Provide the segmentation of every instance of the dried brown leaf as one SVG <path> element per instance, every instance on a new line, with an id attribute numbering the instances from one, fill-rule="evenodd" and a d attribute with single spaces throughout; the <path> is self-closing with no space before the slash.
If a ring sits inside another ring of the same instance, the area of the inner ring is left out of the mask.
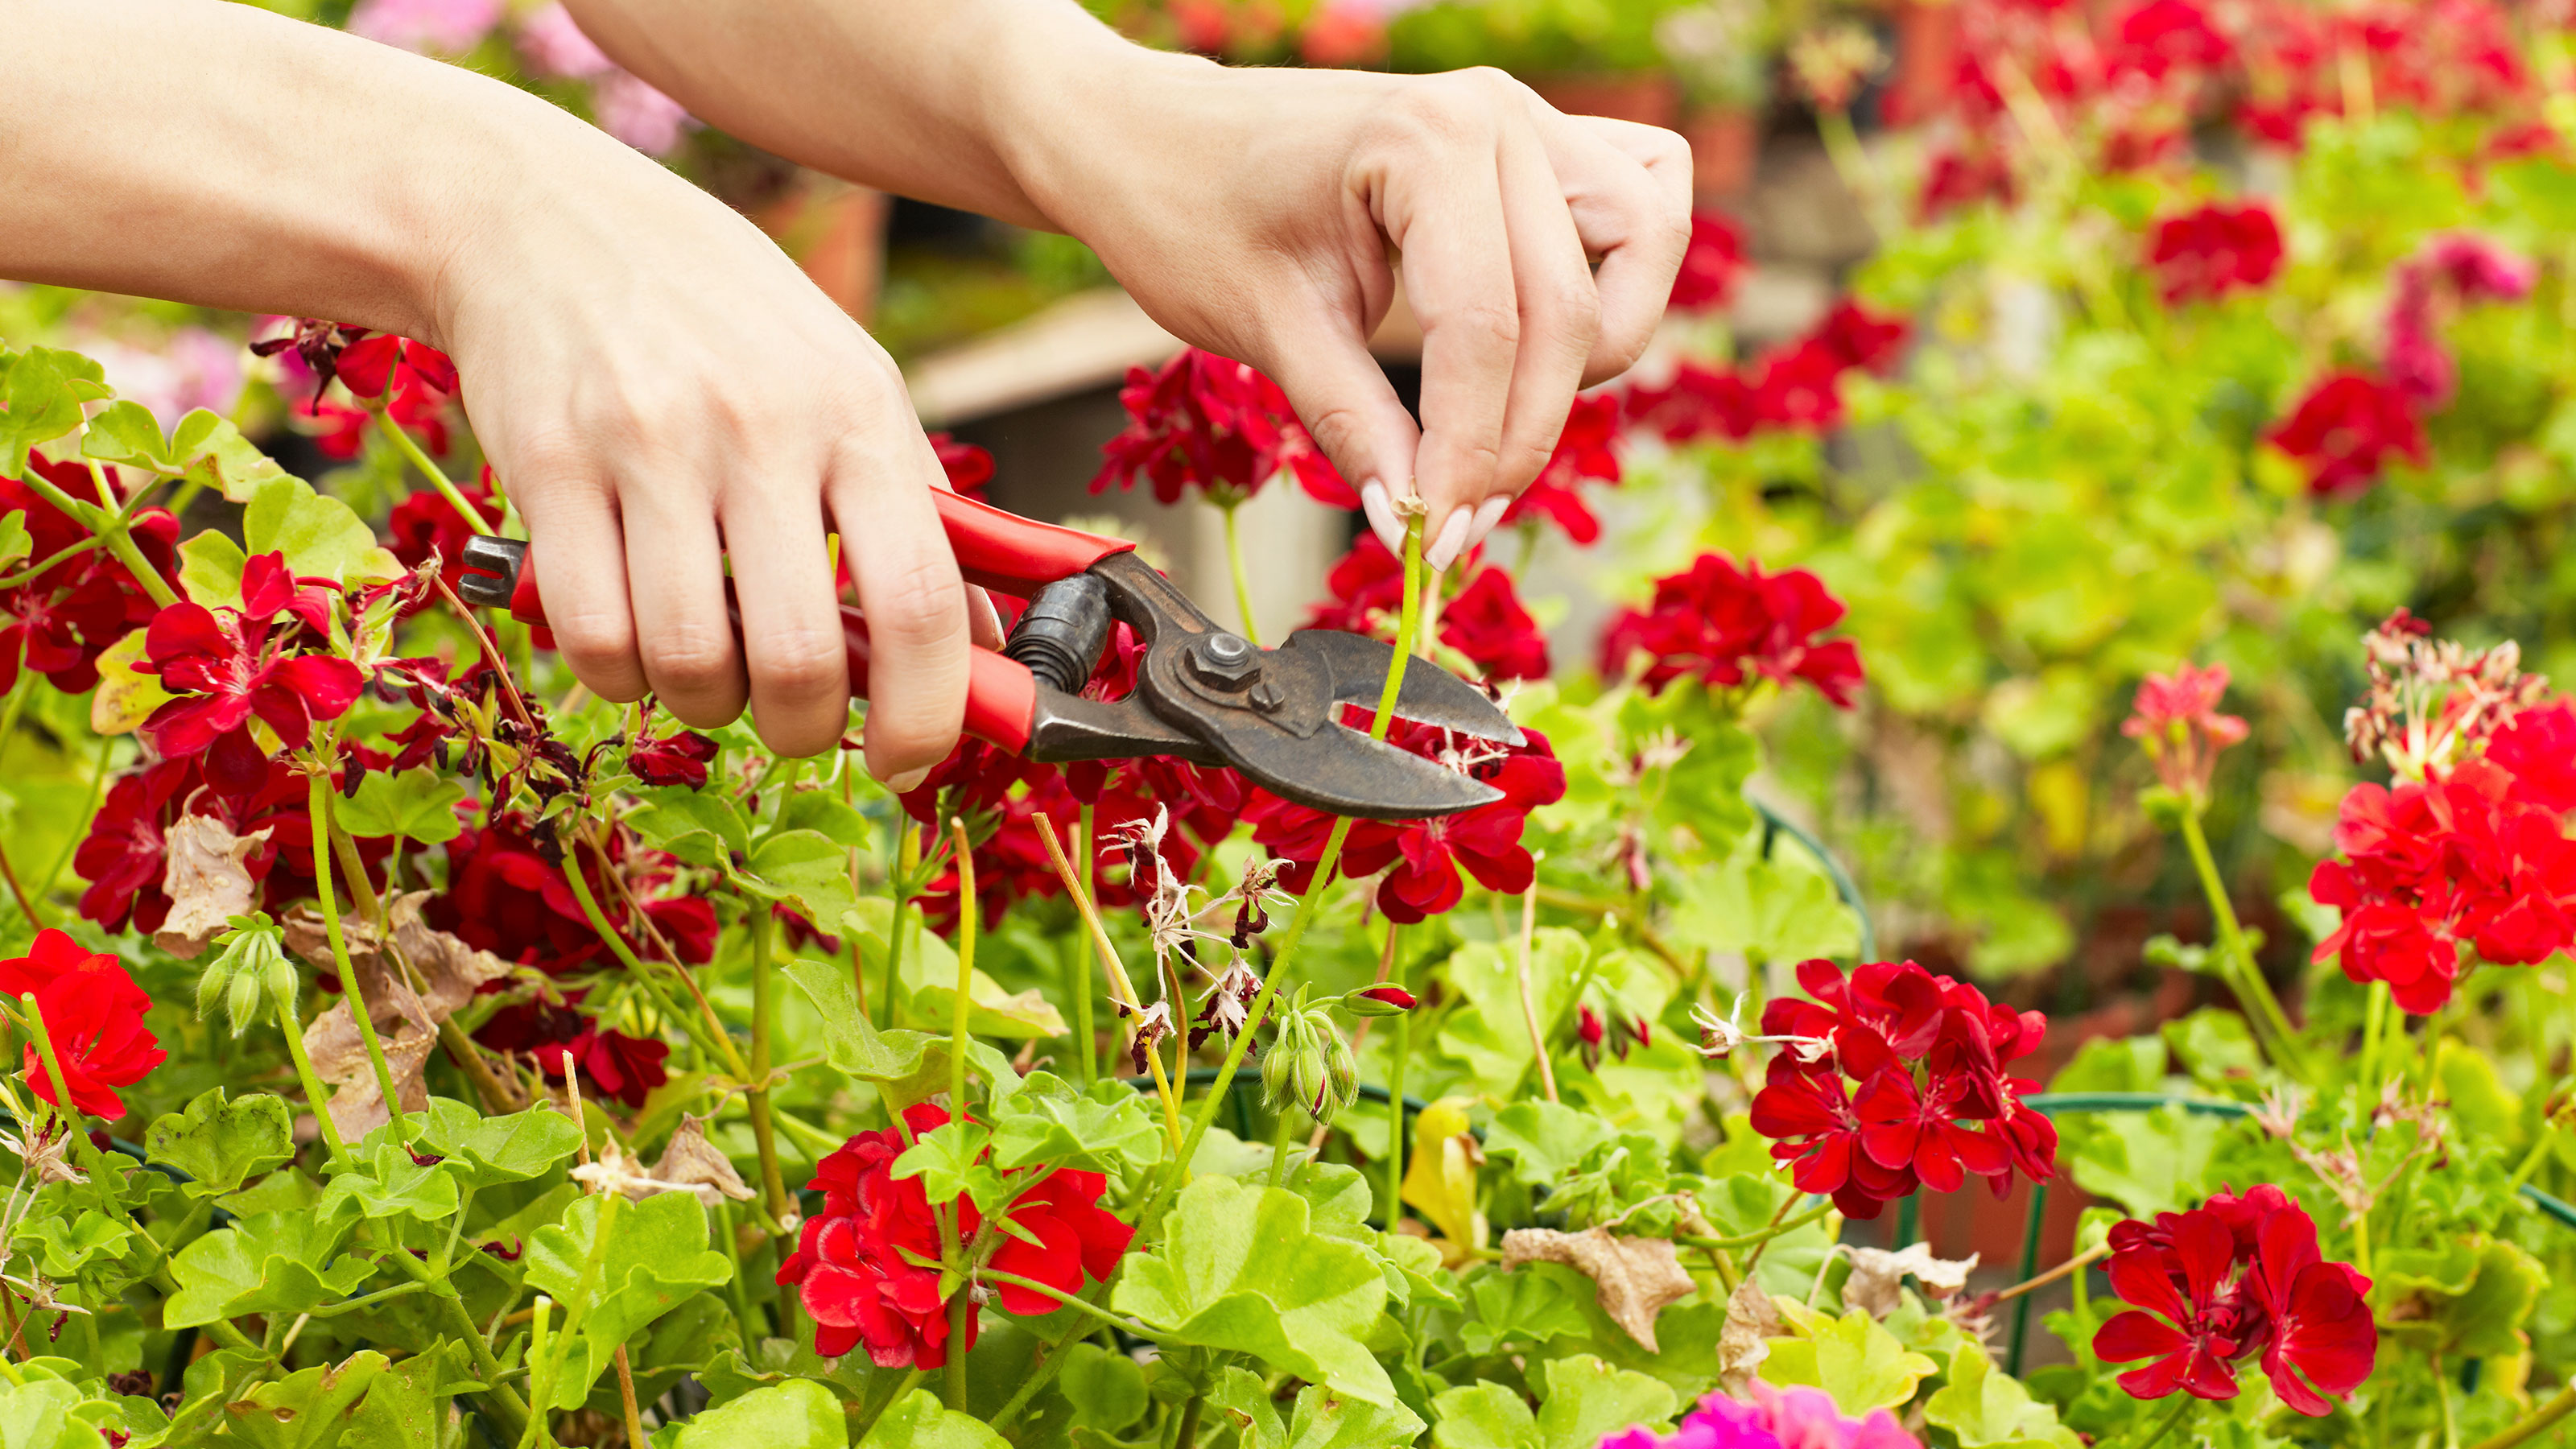
<path id="1" fill-rule="evenodd" d="M 1660 1352 L 1653 1328 L 1662 1307 L 1693 1295 L 1697 1285 L 1679 1263 L 1676 1249 L 1671 1240 L 1620 1236 L 1598 1226 L 1573 1234 L 1547 1229 L 1514 1229 L 1505 1234 L 1502 1244 L 1506 1269 L 1534 1261 L 1559 1263 L 1575 1268 L 1594 1280 L 1602 1310 L 1649 1352 Z"/>
<path id="2" fill-rule="evenodd" d="M 389 954 L 372 924 L 349 913 L 342 916 L 343 939 L 353 967 L 360 973 L 360 987 L 374 1000 L 377 981 L 399 975 L 413 988 L 433 1024 L 444 1021 L 469 1002 L 482 985 L 510 974 L 514 967 L 493 954 L 472 947 L 454 935 L 427 926 L 421 908 L 431 892 L 421 891 L 394 897 L 387 908 L 395 949 Z M 284 919 L 287 946 L 319 969 L 335 970 L 324 920 L 312 908 L 299 908 Z"/>
<path id="3" fill-rule="evenodd" d="M 1917 1243 L 1895 1252 L 1869 1247 L 1847 1248 L 1852 1267 L 1841 1293 L 1846 1309 L 1858 1309 L 1882 1319 L 1899 1307 L 1901 1281 L 1910 1273 L 1934 1301 L 1944 1301 L 1961 1293 L 1979 1258 L 1974 1253 L 1966 1260 L 1944 1260 L 1933 1255 L 1927 1243 Z"/>
<path id="4" fill-rule="evenodd" d="M 756 1195 L 743 1182 L 728 1159 L 705 1140 L 701 1119 L 684 1116 L 660 1159 L 648 1171 L 624 1153 L 613 1137 L 603 1145 L 597 1160 L 574 1168 L 570 1175 L 594 1191 L 616 1191 L 638 1201 L 663 1192 L 684 1192 L 696 1197 L 709 1208 L 720 1206 L 726 1198 L 744 1202 Z"/>
<path id="5" fill-rule="evenodd" d="M 1781 1334 L 1782 1326 L 1775 1301 L 1753 1278 L 1747 1277 L 1728 1299 L 1726 1319 L 1717 1341 L 1717 1358 L 1721 1381 L 1740 1390 L 1768 1355 L 1767 1339 Z"/>
<path id="6" fill-rule="evenodd" d="M 305 1028 L 304 1043 L 319 1078 L 337 1088 L 327 1108 L 343 1139 L 354 1141 L 391 1119 L 349 1000 L 345 997 Z M 358 975 L 404 1112 L 428 1110 L 424 1065 L 438 1041 L 437 1027 L 417 993 L 400 978 L 359 968 Z"/>
<path id="7" fill-rule="evenodd" d="M 161 888 L 173 904 L 163 924 L 155 933 L 155 942 L 175 956 L 192 960 L 200 956 L 213 936 L 227 929 L 230 917 L 249 914 L 254 908 L 256 886 L 244 863 L 247 856 L 269 838 L 273 829 L 265 827 L 247 836 L 236 836 L 225 822 L 209 815 L 183 815 L 165 834 L 167 862 Z"/>

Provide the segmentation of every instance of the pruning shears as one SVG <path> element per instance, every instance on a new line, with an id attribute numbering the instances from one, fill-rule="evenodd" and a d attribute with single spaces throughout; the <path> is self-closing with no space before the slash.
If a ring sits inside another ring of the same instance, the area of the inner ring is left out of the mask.
<path id="1" fill-rule="evenodd" d="M 1167 755 L 1202 765 L 1230 767 L 1284 799 L 1336 814 L 1393 820 L 1449 815 L 1500 799 L 1500 792 L 1464 773 L 1383 743 L 1341 722 L 1346 705 L 1376 706 L 1396 653 L 1382 641 L 1342 631 L 1305 629 L 1268 650 L 1216 624 L 1125 541 L 1032 520 L 944 491 L 932 495 L 965 580 L 1028 602 L 1000 652 L 974 649 L 965 718 L 965 731 L 1017 756 L 1054 763 Z M 1419 657 L 1406 660 L 1393 712 L 1403 718 L 1480 740 L 1519 745 L 1523 735 L 1484 691 Z M 540 627 L 546 619 L 524 541 L 478 535 L 465 544 L 459 595 Z M 1104 702 L 1081 694 L 1109 639 L 1113 621 L 1127 623 L 1144 643 L 1134 690 L 1124 699 Z M 870 635 L 859 609 L 841 607 L 853 695 L 866 698 Z"/>

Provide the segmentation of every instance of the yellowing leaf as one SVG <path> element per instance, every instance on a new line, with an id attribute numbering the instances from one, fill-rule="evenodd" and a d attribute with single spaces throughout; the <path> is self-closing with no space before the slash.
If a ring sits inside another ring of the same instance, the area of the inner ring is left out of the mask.
<path id="1" fill-rule="evenodd" d="M 1846 1415 L 1861 1416 L 1879 1408 L 1893 1408 L 1910 1401 L 1921 1382 L 1939 1369 L 1934 1359 L 1907 1350 L 1891 1332 L 1865 1312 L 1854 1312 L 1836 1320 L 1822 1320 L 1815 1325 L 1813 1336 L 1773 1339 L 1758 1376 L 1777 1386 L 1806 1385 L 1823 1388 Z"/>
<path id="2" fill-rule="evenodd" d="M 135 672 L 134 666 L 143 653 L 146 632 L 136 629 L 100 655 L 97 664 L 101 681 L 91 701 L 91 728 L 99 734 L 113 736 L 132 732 L 173 696 L 162 689 L 156 676 Z"/>

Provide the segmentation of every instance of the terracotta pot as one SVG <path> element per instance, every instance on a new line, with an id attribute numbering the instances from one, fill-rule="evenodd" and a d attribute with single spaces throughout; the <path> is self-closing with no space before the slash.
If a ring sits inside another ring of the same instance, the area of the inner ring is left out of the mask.
<path id="1" fill-rule="evenodd" d="M 1671 76 L 1659 73 L 1627 73 L 1623 74 L 1567 74 L 1524 77 L 1528 84 L 1547 102 L 1567 115 L 1592 115 L 1669 128 L 1675 125 L 1679 112 L 1679 91 Z"/>
<path id="2" fill-rule="evenodd" d="M 1894 65 L 1881 106 L 1882 121 L 1893 127 L 1916 123 L 1937 110 L 1956 82 L 1959 53 L 1958 6 L 1945 0 L 1899 0 L 1895 10 Z"/>
<path id="3" fill-rule="evenodd" d="M 886 194 L 806 172 L 783 196 L 753 212 L 755 221 L 792 257 L 821 290 L 854 319 L 864 324 L 871 318 L 883 272 L 884 230 L 889 204 Z"/>
<path id="4" fill-rule="evenodd" d="M 1686 112 L 1679 129 L 1693 150 L 1693 190 L 1702 205 L 1740 197 L 1749 189 L 1758 157 L 1758 136 L 1755 116 L 1747 109 L 1708 107 Z"/>

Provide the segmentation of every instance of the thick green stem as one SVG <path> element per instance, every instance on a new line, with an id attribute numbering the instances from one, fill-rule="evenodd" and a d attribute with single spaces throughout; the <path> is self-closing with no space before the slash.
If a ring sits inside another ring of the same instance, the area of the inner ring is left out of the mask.
<path id="1" fill-rule="evenodd" d="M 1348 816 L 1335 819 L 1310 881 L 1307 894 L 1259 989 L 1177 1154 L 1171 1170 L 1164 1174 L 1138 1222 L 1151 1232 L 1170 1197 L 1187 1174 L 1187 1165 L 1231 1090 L 1232 1083 L 1304 935 L 1323 908 L 1352 822 Z M 1370 732 L 1372 738 L 1384 740 L 1410 659 L 1418 618 L 1422 564 L 1421 519 L 1417 516 L 1408 520 L 1405 544 L 1406 593 L 1395 649 Z"/>
<path id="2" fill-rule="evenodd" d="M 1204 1391 L 1194 1394 L 1187 1400 L 1182 1410 L 1172 1449 L 1194 1449 L 1206 1397 Z"/>
<path id="3" fill-rule="evenodd" d="M 971 1288 L 961 1288 L 952 1298 L 948 1306 L 948 1351 L 944 1382 L 944 1398 L 948 1408 L 962 1413 L 967 1411 L 969 1386 L 966 1345 L 975 1310 Z"/>
<path id="4" fill-rule="evenodd" d="M 772 1221 L 786 1223 L 789 1205 L 777 1148 L 769 1085 L 772 1064 L 772 1023 L 774 1011 L 774 989 L 770 942 L 774 922 L 765 903 L 754 901 L 745 909 L 752 950 L 753 993 L 750 1050 L 750 1088 L 745 1095 L 761 1169 L 766 1204 Z"/>
<path id="5" fill-rule="evenodd" d="M 890 880 L 893 910 L 888 932 L 888 948 L 878 1027 L 890 1031 L 900 1025 L 898 1014 L 898 987 L 906 938 L 906 918 L 915 884 L 912 877 L 918 866 L 916 835 L 907 818 L 898 811 L 896 818 L 897 846 L 895 863 Z"/>
<path id="6" fill-rule="evenodd" d="M 400 426 L 392 421 L 380 400 L 371 407 L 379 427 L 394 443 L 397 448 L 446 500 L 464 522 L 476 532 L 482 532 L 487 525 L 482 513 L 466 499 L 459 489 Z"/>
<path id="7" fill-rule="evenodd" d="M 1222 516 L 1227 557 L 1240 620 L 1240 629 L 1243 636 L 1257 647 L 1260 642 L 1255 621 L 1247 570 L 1241 548 L 1237 515 L 1240 502 L 1219 505 Z"/>
<path id="8" fill-rule="evenodd" d="M 1387 1158 L 1384 1219 L 1387 1230 L 1396 1231 L 1402 1217 L 1402 1196 L 1408 1128 L 1405 1106 L 1407 1068 L 1409 1063 L 1411 1016 L 1409 1011 L 1395 1018 L 1388 1076 L 1389 1145 Z M 1387 984 L 1403 989 L 1405 973 L 1401 952 L 1401 924 L 1389 921 Z"/>
<path id="9" fill-rule="evenodd" d="M 178 596 L 143 556 L 128 534 L 129 522 L 119 511 L 73 497 L 30 468 L 19 480 L 45 500 L 99 537 L 155 603 L 163 608 L 179 602 Z"/>
<path id="10" fill-rule="evenodd" d="M 2252 1007 L 2257 1020 L 2269 1028 L 2280 1064 L 2303 1081 L 2313 1077 L 2297 1043 L 2296 1034 L 2253 958 L 2203 832 L 2197 808 L 2186 808 L 2181 815 L 2181 831 L 2216 924 L 2220 949 L 2233 974 L 2232 985 Z"/>
<path id="11" fill-rule="evenodd" d="M 316 891 L 335 967 L 342 984 L 342 990 L 370 1060 L 397 1142 L 409 1143 L 408 1126 L 399 1093 L 361 985 L 349 957 L 333 879 L 333 866 L 329 841 L 335 792 L 318 753 L 308 783 L 308 810 L 313 826 L 313 861 Z"/>
<path id="12" fill-rule="evenodd" d="M 275 1000 L 288 1051 L 323 1141 L 335 1166 L 343 1170 L 355 1166 L 328 1110 L 326 1094 L 304 1044 L 292 983 L 282 979 L 275 994 Z"/>
<path id="13" fill-rule="evenodd" d="M 2576 1381 L 2572 1381 L 2557 1394 L 2531 1413 L 2500 1432 L 2479 1443 L 2474 1449 L 2512 1449 L 2545 1431 L 2576 1410 Z"/>
<path id="14" fill-rule="evenodd" d="M 952 820 L 958 880 L 957 972 L 951 1022 L 949 1111 L 952 1122 L 965 1123 L 968 1109 L 968 1052 L 970 1044 L 971 988 L 979 908 L 972 850 L 963 820 Z M 945 1393 L 950 1408 L 963 1412 L 968 1402 L 967 1345 L 975 1311 L 973 1283 L 963 1275 L 949 1305 L 949 1347 Z"/>
<path id="15" fill-rule="evenodd" d="M 2162 1417 L 2143 1438 L 2139 1439 L 2130 1449 L 2151 1449 L 2169 1435 L 2189 1412 L 2195 1400 L 2187 1394 L 2175 1393 L 2176 1405 Z"/>
<path id="16" fill-rule="evenodd" d="M 530 1410 L 502 1380 L 506 1372 L 451 1285 L 434 1273 L 430 1266 L 400 1249 L 384 1255 L 381 1260 L 428 1289 L 440 1302 L 442 1312 L 450 1321 L 450 1329 L 466 1346 L 475 1363 L 478 1376 L 490 1387 L 482 1392 L 502 1410 L 504 1439 L 515 1443 L 530 1417 Z"/>

